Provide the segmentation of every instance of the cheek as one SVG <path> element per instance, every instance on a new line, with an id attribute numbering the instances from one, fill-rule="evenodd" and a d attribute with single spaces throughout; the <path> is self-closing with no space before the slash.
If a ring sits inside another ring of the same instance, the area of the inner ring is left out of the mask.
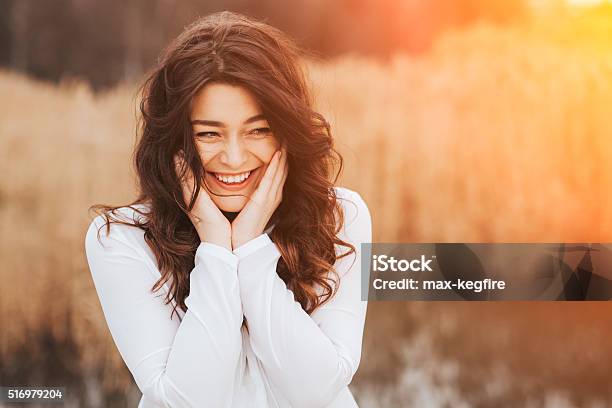
<path id="1" fill-rule="evenodd" d="M 263 162 L 267 165 L 271 160 L 275 152 L 279 149 L 280 145 L 276 139 L 277 138 L 268 138 L 270 139 L 261 140 L 257 147 L 257 155 L 260 159 Z"/>
<path id="2" fill-rule="evenodd" d="M 218 153 L 213 145 L 209 145 L 201 143 L 198 143 L 196 146 L 198 154 L 203 165 L 206 166 L 217 154 Z"/>

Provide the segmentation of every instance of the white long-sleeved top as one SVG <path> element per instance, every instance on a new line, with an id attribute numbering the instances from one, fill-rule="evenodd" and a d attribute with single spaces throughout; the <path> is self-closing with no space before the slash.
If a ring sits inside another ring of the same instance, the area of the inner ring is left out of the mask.
<path id="1" fill-rule="evenodd" d="M 87 232 L 85 246 L 90 269 L 103 312 L 115 343 L 142 394 L 139 408 L 166 407 L 308 407 L 352 408 L 357 406 L 348 386 L 359 365 L 367 302 L 360 300 L 361 242 L 371 242 L 371 220 L 368 208 L 358 193 L 344 188 L 335 187 L 344 212 L 345 223 L 338 236 L 354 245 L 357 253 L 336 260 L 335 267 L 341 281 L 335 295 L 310 315 L 305 312 L 275 270 L 281 254 L 266 232 L 232 251 L 208 242 L 199 243 L 190 277 L 190 294 L 186 299 L 187 313 L 177 307 L 178 317 L 170 318 L 174 303 L 164 304 L 168 283 L 157 293 L 150 290 L 161 275 L 154 255 L 144 240 L 144 230 L 126 225 L 112 224 L 109 235 L 102 227 L 98 241 L 98 230 L 104 223 L 102 216 L 95 217 Z M 142 216 L 125 206 L 119 213 L 129 221 Z M 347 251 L 346 247 L 336 247 L 338 255 Z M 244 315 L 248 323 L 248 331 L 242 325 Z"/>

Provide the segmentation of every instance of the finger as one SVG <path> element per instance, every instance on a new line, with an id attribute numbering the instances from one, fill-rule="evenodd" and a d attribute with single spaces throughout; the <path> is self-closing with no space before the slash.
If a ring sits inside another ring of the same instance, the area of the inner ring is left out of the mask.
<path id="1" fill-rule="evenodd" d="M 284 187 L 288 174 L 288 166 L 286 166 L 286 170 L 283 173 L 282 179 L 276 191 L 274 196 L 276 205 L 280 204 L 282 201 Z"/>
<path id="2" fill-rule="evenodd" d="M 194 180 L 193 175 L 190 168 L 187 165 L 181 152 L 174 157 L 176 173 L 180 183 L 183 195 L 184 202 L 187 204 L 190 203 L 193 196 L 194 190 Z"/>
<path id="3" fill-rule="evenodd" d="M 202 181 L 199 196 L 200 198 L 200 196 L 205 200 L 210 203 L 212 203 L 213 202 L 210 194 L 210 190 L 206 182 L 205 175 L 202 179 Z"/>
<path id="4" fill-rule="evenodd" d="M 260 182 L 257 190 L 266 195 L 269 194 L 270 189 L 276 173 L 277 172 L 280 159 L 280 151 L 276 151 L 273 156 Z"/>
<path id="5" fill-rule="evenodd" d="M 274 178 L 272 187 L 270 192 L 270 196 L 276 200 L 278 194 L 282 189 L 288 170 L 288 162 L 287 155 L 286 151 L 282 151 L 282 156 L 280 160 L 279 166 Z"/>
<path id="6" fill-rule="evenodd" d="M 272 179 L 272 186 L 270 187 L 274 187 L 280 176 L 281 178 L 284 167 L 284 166 L 287 160 L 286 157 L 286 152 L 282 149 L 279 151 L 279 155 L 277 165 L 275 169 L 274 175 Z"/>
<path id="7" fill-rule="evenodd" d="M 182 154 L 178 154 L 174 156 L 174 160 L 176 173 L 179 178 L 181 182 L 191 182 L 192 176 L 190 169 L 186 164 L 186 162 Z"/>
<path id="8" fill-rule="evenodd" d="M 284 185 L 288 176 L 289 170 L 289 165 L 288 160 L 285 164 L 283 176 L 283 179 L 281 183 L 281 190 Z"/>
<path id="9" fill-rule="evenodd" d="M 177 153 L 178 154 L 174 155 L 173 160 L 175 168 L 175 172 L 180 181 L 181 178 L 181 174 L 183 170 L 183 165 L 184 161 L 181 156 L 181 155 Z"/>
<path id="10" fill-rule="evenodd" d="M 280 153 L 279 161 L 272 183 L 270 191 L 270 197 L 275 198 L 279 189 L 282 188 L 282 180 L 286 170 L 287 162 L 287 155 L 285 150 L 283 149 Z"/>
<path id="11" fill-rule="evenodd" d="M 175 173 L 181 186 L 181 188 L 184 194 L 185 187 L 184 182 L 185 184 L 185 179 L 184 160 L 180 154 L 176 154 L 173 158 L 175 169 Z"/>

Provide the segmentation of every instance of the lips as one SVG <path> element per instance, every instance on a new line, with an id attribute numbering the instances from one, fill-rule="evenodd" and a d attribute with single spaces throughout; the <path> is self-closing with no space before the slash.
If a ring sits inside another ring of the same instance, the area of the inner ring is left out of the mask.
<path id="1" fill-rule="evenodd" d="M 261 167 L 240 173 L 220 173 L 207 171 L 210 180 L 212 181 L 221 188 L 225 190 L 234 191 L 241 190 L 248 186 L 252 182 L 251 180 L 255 179 L 258 174 Z"/>
<path id="2" fill-rule="evenodd" d="M 230 174 L 212 173 L 217 179 L 225 184 L 237 184 L 241 183 L 247 179 L 250 175 L 252 171 L 247 171 L 242 173 L 236 174 Z"/>

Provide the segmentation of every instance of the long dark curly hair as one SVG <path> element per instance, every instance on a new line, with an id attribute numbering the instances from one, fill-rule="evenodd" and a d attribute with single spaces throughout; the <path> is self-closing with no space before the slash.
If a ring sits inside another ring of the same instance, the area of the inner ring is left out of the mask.
<path id="1" fill-rule="evenodd" d="M 300 60 L 304 52 L 281 31 L 263 22 L 235 13 L 225 11 L 200 18 L 189 26 L 164 50 L 155 67 L 142 86 L 138 132 L 140 137 L 133 156 L 139 189 L 138 198 L 127 205 L 143 216 L 131 222 L 117 217 L 116 211 L 123 206 L 95 205 L 90 208 L 105 217 L 106 234 L 110 232 L 111 223 L 131 225 L 144 230 L 144 238 L 156 257 L 161 277 L 151 289 L 155 292 L 170 280 L 169 292 L 165 299 L 166 305 L 174 300 L 173 314 L 178 306 L 186 312 L 185 298 L 189 295 L 189 278 L 200 239 L 187 214 L 192 209 L 202 184 L 204 168 L 197 150 L 189 117 L 192 98 L 204 86 L 212 81 L 241 86 L 250 91 L 257 101 L 275 136 L 287 148 L 289 169 L 283 192 L 283 199 L 273 216 L 275 223 L 270 235 L 282 254 L 276 271 L 308 314 L 334 295 L 339 280 L 333 266 L 337 258 L 355 253 L 355 248 L 337 236 L 345 220 L 333 186 L 342 168 L 342 156 L 334 149 L 329 124 L 321 114 L 315 112 Z M 185 161 L 192 172 L 197 185 L 190 203 L 183 202 L 179 177 L 176 173 L 173 158 L 178 151 L 183 151 Z M 336 253 L 336 244 L 347 249 L 343 254 Z"/>

